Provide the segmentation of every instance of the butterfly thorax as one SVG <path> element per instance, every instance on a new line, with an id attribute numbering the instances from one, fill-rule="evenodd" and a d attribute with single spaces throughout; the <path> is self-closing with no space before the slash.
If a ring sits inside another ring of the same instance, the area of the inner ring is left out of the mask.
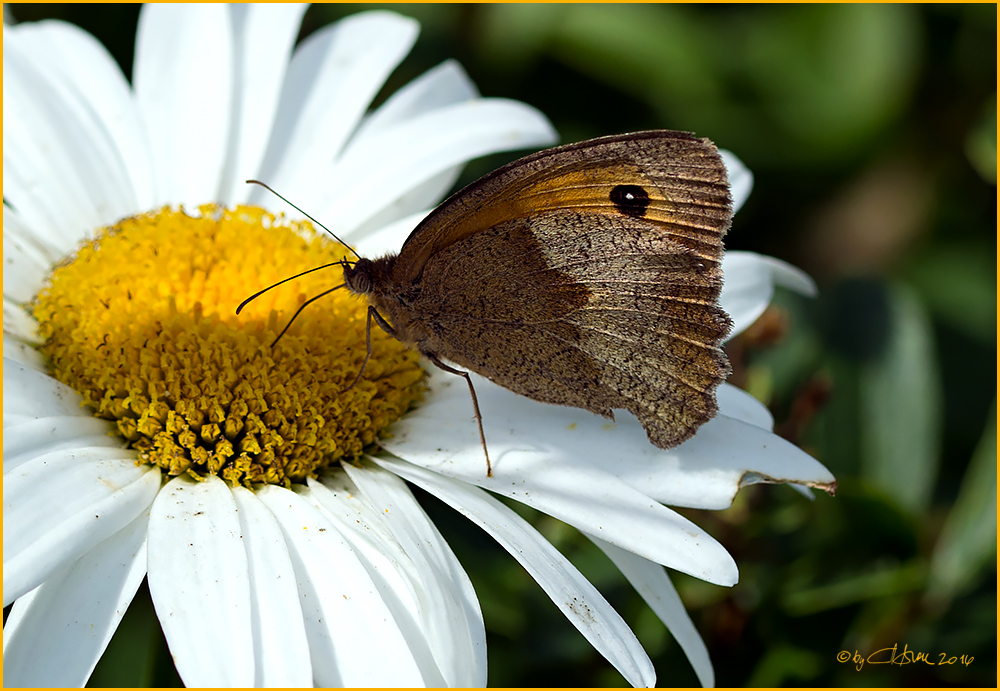
<path id="1" fill-rule="evenodd" d="M 392 328 L 392 334 L 407 345 L 414 346 L 425 338 L 424 330 L 415 324 L 409 305 L 415 297 L 414 291 L 419 292 L 419 287 L 414 284 L 404 287 L 397 285 L 391 277 L 398 257 L 394 252 L 374 260 L 364 258 L 360 259 L 352 266 L 344 265 L 344 280 L 347 287 L 352 293 L 365 297 L 383 319 L 389 322 Z"/>

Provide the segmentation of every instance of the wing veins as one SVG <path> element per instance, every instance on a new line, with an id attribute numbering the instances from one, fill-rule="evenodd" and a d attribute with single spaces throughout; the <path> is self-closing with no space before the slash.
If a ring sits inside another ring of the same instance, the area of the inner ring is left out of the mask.
<path id="1" fill-rule="evenodd" d="M 584 353 L 598 361 L 603 363 L 623 373 L 630 378 L 634 380 L 642 381 L 639 377 L 618 364 L 603 359 L 576 344 L 546 330 L 542 329 L 543 332 L 558 341 L 569 345 L 579 351 Z M 703 394 L 707 392 L 682 379 L 672 372 L 665 370 L 658 370 L 662 373 L 696 392 Z M 623 391 L 615 390 L 621 395 L 629 398 L 634 401 L 640 400 L 627 396 Z"/>
<path id="2" fill-rule="evenodd" d="M 624 252 L 600 256 L 596 259 L 582 259 L 574 261 L 568 261 L 557 264 L 550 264 L 546 268 L 523 272 L 521 276 L 531 276 L 551 270 L 557 270 L 563 268 L 589 264 L 600 260 L 619 259 L 633 257 L 649 257 L 649 254 L 640 252 Z M 474 281 L 480 282 L 486 277 L 502 274 L 501 270 L 479 273 L 474 276 L 470 275 L 463 282 L 455 281 L 453 285 L 458 286 Z M 719 264 L 719 260 L 712 257 L 707 257 L 694 253 L 701 260 Z M 515 256 L 526 256 L 528 252 L 522 252 Z M 586 283 L 591 281 L 576 281 Z M 668 256 L 666 255 L 651 255 L 655 256 Z M 600 282 L 596 278 L 593 282 Z"/>
<path id="3" fill-rule="evenodd" d="M 681 341 L 700 347 L 711 349 L 717 348 L 706 342 L 688 338 L 672 332 L 666 332 L 655 330 L 657 334 L 674 338 Z M 618 308 L 603 308 L 599 307 L 593 308 L 583 307 L 576 310 L 580 312 L 585 311 L 598 312 L 616 312 L 633 313 L 641 315 L 647 315 L 651 313 L 638 310 L 629 310 Z M 565 320 L 572 324 L 581 328 L 594 328 L 587 325 L 572 321 Z M 687 323 L 702 326 L 700 323 L 687 320 L 679 320 Z M 605 333 L 605 332 L 595 329 L 600 333 Z"/>

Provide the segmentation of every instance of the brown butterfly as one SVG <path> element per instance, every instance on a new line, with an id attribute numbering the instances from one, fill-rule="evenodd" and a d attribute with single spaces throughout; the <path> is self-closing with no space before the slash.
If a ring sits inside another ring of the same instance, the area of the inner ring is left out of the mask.
<path id="1" fill-rule="evenodd" d="M 653 445 L 666 449 L 686 440 L 718 411 L 714 391 L 731 370 L 720 345 L 731 328 L 731 320 L 717 303 L 722 284 L 723 237 L 731 224 L 732 208 L 726 169 L 714 145 L 689 133 L 660 130 L 605 137 L 549 149 L 510 163 L 452 195 L 415 228 L 397 254 L 343 263 L 345 287 L 369 300 L 368 330 L 373 319 L 392 336 L 417 349 L 438 367 L 467 378 L 484 451 L 486 446 L 478 404 L 469 374 L 443 363 L 443 359 L 473 371 L 514 392 L 542 402 L 579 407 L 613 419 L 613 408 L 625 408 L 638 417 Z"/>

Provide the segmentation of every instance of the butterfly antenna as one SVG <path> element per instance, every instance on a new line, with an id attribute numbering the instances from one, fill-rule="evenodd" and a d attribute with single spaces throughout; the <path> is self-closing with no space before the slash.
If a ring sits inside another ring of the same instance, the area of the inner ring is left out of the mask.
<path id="1" fill-rule="evenodd" d="M 320 227 L 336 240 L 346 247 L 350 251 L 359 259 L 362 257 L 349 245 L 316 219 L 291 202 L 264 182 L 254 179 L 249 179 L 245 181 L 248 184 L 256 184 L 266 189 L 293 208 L 301 213 Z"/>
<path id="2" fill-rule="evenodd" d="M 286 333 L 294 321 L 307 306 L 313 302 L 321 298 L 338 289 L 345 287 L 347 283 L 344 283 L 327 290 L 305 301 L 296 311 L 283 329 L 278 335 L 272 343 L 271 346 L 273 348 L 284 334 Z"/>
<path id="3" fill-rule="evenodd" d="M 319 270 L 338 265 L 343 266 L 347 260 L 340 260 L 335 262 L 329 263 L 300 273 L 282 280 L 259 291 L 249 297 L 239 304 L 236 310 L 236 314 L 239 315 L 243 308 L 252 301 L 266 292 L 289 281 Z"/>

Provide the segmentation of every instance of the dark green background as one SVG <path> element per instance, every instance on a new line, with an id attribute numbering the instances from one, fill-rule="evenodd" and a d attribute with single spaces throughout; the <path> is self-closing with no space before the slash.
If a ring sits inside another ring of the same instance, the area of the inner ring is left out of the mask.
<path id="1" fill-rule="evenodd" d="M 690 129 L 737 153 L 756 175 L 754 193 L 735 221 L 726 246 L 769 253 L 806 269 L 821 286 L 815 301 L 781 293 L 765 324 L 733 343 L 734 380 L 770 405 L 782 433 L 827 465 L 840 480 L 838 495 L 809 502 L 786 487 L 750 487 L 727 512 L 682 511 L 729 548 L 740 567 L 740 584 L 728 590 L 675 574 L 675 582 L 711 652 L 719 685 L 915 686 L 996 686 L 996 384 L 996 308 L 996 5 L 429 5 L 390 6 L 421 21 L 424 29 L 411 55 L 397 70 L 379 98 L 446 58 L 460 59 L 484 95 L 521 99 L 549 115 L 564 141 L 648 128 Z M 456 513 L 420 495 L 468 570 L 482 602 L 489 639 L 490 683 L 495 686 L 617 686 L 624 682 L 566 621 L 515 561 Z M 569 527 L 518 505 L 518 509 L 584 571 L 631 624 L 656 665 L 660 685 L 695 685 L 697 680 L 675 642 L 600 552 Z M 90 682 L 94 685 L 166 685 L 178 683 L 144 588 Z M 21 21 L 55 17 L 78 23 L 106 44 L 129 75 L 138 7 L 125 5 L 9 5 Z M 841 650 L 866 654 L 894 645 L 930 654 L 974 657 L 969 665 L 866 665 L 860 670 L 836 660 Z M 320 26 L 368 5 L 324 5 L 306 12 L 302 37 Z M 506 153 L 469 164 L 464 183 L 515 157 Z"/>

